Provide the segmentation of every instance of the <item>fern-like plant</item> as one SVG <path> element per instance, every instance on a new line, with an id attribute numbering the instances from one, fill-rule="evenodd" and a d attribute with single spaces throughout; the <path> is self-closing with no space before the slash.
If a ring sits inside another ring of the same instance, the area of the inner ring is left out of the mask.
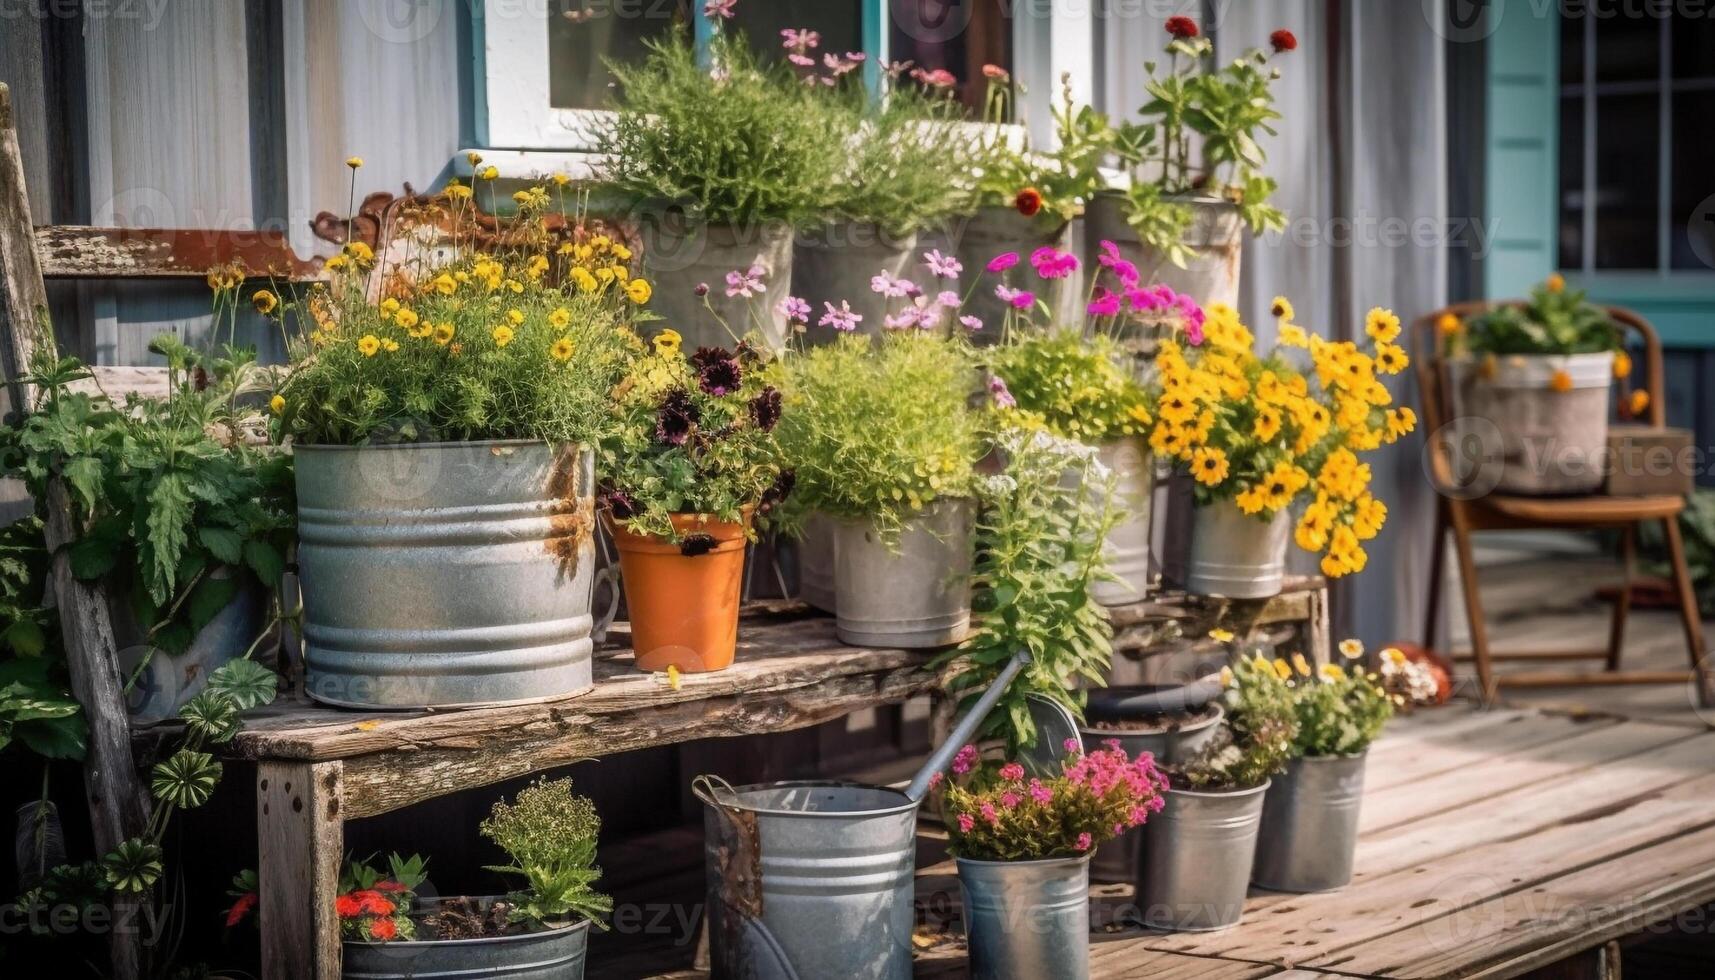
<path id="1" fill-rule="evenodd" d="M 512 921 L 548 927 L 565 923 L 569 916 L 580 916 L 605 929 L 603 917 L 612 911 L 612 899 L 593 889 L 602 872 L 594 863 L 601 822 L 590 799 L 575 795 L 571 779 L 539 780 L 518 793 L 513 803 L 498 801 L 478 830 L 506 852 L 512 863 L 493 867 L 488 869 L 524 877 L 526 887 L 509 895 Z"/>

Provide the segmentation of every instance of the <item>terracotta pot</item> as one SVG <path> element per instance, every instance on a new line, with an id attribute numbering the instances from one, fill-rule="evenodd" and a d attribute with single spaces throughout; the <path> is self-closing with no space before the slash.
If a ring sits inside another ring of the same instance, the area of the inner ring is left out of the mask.
<path id="1" fill-rule="evenodd" d="M 620 558 L 621 577 L 629 610 L 636 666 L 643 671 L 661 671 L 672 665 L 685 672 L 703 672 L 724 669 L 732 664 L 736 648 L 739 605 L 750 512 L 747 508 L 742 523 L 722 522 L 703 514 L 673 515 L 672 522 L 680 535 L 703 533 L 713 538 L 716 544 L 704 554 L 685 556 L 679 544 L 658 537 L 633 534 L 604 513 Z"/>

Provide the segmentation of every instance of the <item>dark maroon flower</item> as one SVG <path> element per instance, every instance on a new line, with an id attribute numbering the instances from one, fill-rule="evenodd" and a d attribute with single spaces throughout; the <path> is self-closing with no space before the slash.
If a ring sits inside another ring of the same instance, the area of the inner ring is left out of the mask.
<path id="1" fill-rule="evenodd" d="M 1281 29 L 1271 33 L 1269 40 L 1275 52 L 1282 53 L 1296 50 L 1299 43 L 1291 30 Z"/>
<path id="2" fill-rule="evenodd" d="M 694 294 L 698 297 L 703 297 L 707 295 L 710 287 L 706 282 L 699 282 L 694 289 Z"/>
<path id="3" fill-rule="evenodd" d="M 602 502 L 614 518 L 621 520 L 626 520 L 635 516 L 637 512 L 636 502 L 631 496 L 622 490 L 612 489 L 604 493 Z"/>
<path id="4" fill-rule="evenodd" d="M 1040 211 L 1043 205 L 1043 198 L 1040 192 L 1032 187 L 1026 187 L 1018 192 L 1014 201 L 1014 206 L 1024 217 L 1032 217 Z"/>
<path id="5" fill-rule="evenodd" d="M 672 445 L 679 446 L 684 444 L 699 420 L 699 411 L 687 392 L 681 389 L 671 392 L 664 400 L 658 413 L 656 436 L 659 441 Z"/>
<path id="6" fill-rule="evenodd" d="M 720 347 L 699 347 L 690 359 L 691 365 L 697 370 L 700 389 L 711 395 L 723 396 L 737 390 L 742 382 L 743 372 L 739 362 L 732 354 Z"/>
<path id="7" fill-rule="evenodd" d="M 682 538 L 679 545 L 681 554 L 687 557 L 694 557 L 706 554 L 713 550 L 716 544 L 715 537 L 705 533 L 693 533 Z"/>
<path id="8" fill-rule="evenodd" d="M 771 512 L 776 506 L 787 498 L 795 487 L 795 471 L 788 469 L 780 472 L 772 483 L 763 493 L 757 505 L 758 513 L 765 514 Z"/>
<path id="9" fill-rule="evenodd" d="M 1167 18 L 1165 25 L 1166 31 L 1175 38 L 1182 39 L 1196 38 L 1199 34 L 1199 27 L 1191 17 L 1180 15 Z"/>
<path id="10" fill-rule="evenodd" d="M 205 369 L 200 365 L 195 367 L 193 374 L 193 382 L 194 390 L 198 392 L 205 391 L 209 385 L 209 377 Z"/>
<path id="11" fill-rule="evenodd" d="M 780 391 L 772 386 L 767 386 L 750 401 L 749 409 L 751 416 L 759 428 L 766 432 L 771 431 L 779 421 L 782 410 L 782 397 Z"/>

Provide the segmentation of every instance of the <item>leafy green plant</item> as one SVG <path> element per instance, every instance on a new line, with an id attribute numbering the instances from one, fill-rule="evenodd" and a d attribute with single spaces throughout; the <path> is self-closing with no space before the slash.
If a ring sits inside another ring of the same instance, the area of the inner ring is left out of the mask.
<path id="1" fill-rule="evenodd" d="M 1375 739 L 1393 714 L 1393 701 L 1376 676 L 1364 670 L 1361 664 L 1346 666 L 1331 662 L 1313 673 L 1300 657 L 1292 684 L 1299 731 L 1293 743 L 1293 756 L 1321 757 L 1354 755 L 1365 750 Z"/>
<path id="2" fill-rule="evenodd" d="M 1042 210 L 1069 221 L 1104 184 L 1100 166 L 1117 148 L 1120 135 L 1105 115 L 1088 106 L 1078 106 L 1072 96 L 1069 73 L 1061 76 L 1061 97 L 1053 111 L 1055 141 L 1053 149 L 1044 151 L 1031 147 L 1028 137 L 1000 126 L 1012 119 L 1014 89 L 1023 90 L 1009 75 L 991 73 L 983 114 L 987 135 L 974 143 L 975 205 L 1012 205 L 1028 218 Z"/>
<path id="3" fill-rule="evenodd" d="M 1151 431 L 1147 392 L 1132 373 L 1132 362 L 1116 343 L 1102 335 L 1084 337 L 1073 331 L 1016 332 L 1009 341 L 986 351 L 991 371 L 1001 379 L 1015 404 L 1001 410 L 1023 424 L 1040 426 L 1055 435 L 1092 445 Z"/>
<path id="4" fill-rule="evenodd" d="M 940 498 L 969 496 L 975 488 L 974 465 L 983 448 L 982 419 L 968 404 L 976 379 L 973 354 L 962 338 L 947 338 L 916 330 L 889 332 L 872 346 L 870 338 L 849 333 L 784 361 L 784 408 L 777 438 L 796 476 L 795 511 L 817 510 L 838 517 L 872 522 L 885 540 L 894 540 L 907 520 Z"/>
<path id="5" fill-rule="evenodd" d="M 1275 663 L 1258 655 L 1240 657 L 1224 675 L 1229 682 L 1224 697 L 1225 717 L 1215 738 L 1200 754 L 1172 773 L 1174 785 L 1209 791 L 1241 790 L 1258 786 L 1280 771 L 1290 757 L 1299 730 L 1293 690 L 1287 685 L 1293 670 L 1283 662 Z"/>
<path id="6" fill-rule="evenodd" d="M 822 108 L 826 137 L 845 149 L 843 167 L 824 198 L 824 215 L 875 225 L 890 235 L 903 235 L 929 225 L 961 208 L 969 161 L 947 149 L 946 128 L 957 124 L 958 106 L 946 98 L 934 98 L 909 87 L 895 87 L 880 98 L 873 98 L 865 91 L 843 89 L 826 93 Z"/>
<path id="7" fill-rule="evenodd" d="M 984 735 L 1004 738 L 1012 755 L 1036 742 L 1036 731 L 1028 711 L 1028 695 L 1043 695 L 1060 703 L 1076 716 L 1082 716 L 1083 684 L 1105 685 L 1112 654 L 1112 627 L 1104 608 L 1091 596 L 1091 585 L 1107 575 L 1102 542 L 1121 516 L 1112 504 L 1114 477 L 1096 462 L 1090 449 L 1039 433 L 1009 427 L 1000 432 L 995 443 L 1007 462 L 1004 474 L 987 480 L 976 528 L 977 557 L 973 585 L 974 630 L 961 646 L 942 655 L 937 663 L 961 662 L 968 666 L 946 682 L 949 692 L 959 697 L 962 709 L 975 702 L 1018 650 L 1028 651 L 1031 660 L 985 721 Z"/>
<path id="8" fill-rule="evenodd" d="M 0 652 L 0 751 L 15 744 L 47 759 L 82 759 L 87 739 L 86 722 L 72 693 L 59 643 L 58 618 L 53 609 L 47 607 L 44 593 L 49 573 L 42 521 L 32 515 L 0 528 Z"/>
<path id="9" fill-rule="evenodd" d="M 512 863 L 489 869 L 525 877 L 525 888 L 508 896 L 513 905 L 511 919 L 547 927 L 565 922 L 569 916 L 580 916 L 605 929 L 603 918 L 612 910 L 612 899 L 593 890 L 602 872 L 594 864 L 601 823 L 591 800 L 574 794 L 571 779 L 539 780 L 518 793 L 513 802 L 497 801 L 479 831 L 508 854 Z"/>
<path id="10" fill-rule="evenodd" d="M 1617 351 L 1621 348 L 1621 330 L 1604 308 L 1589 301 L 1584 290 L 1567 289 L 1561 276 L 1555 275 L 1533 289 L 1526 304 L 1500 306 L 1468 318 L 1448 336 L 1449 352 L 1482 355 L 1563 355 Z"/>
<path id="11" fill-rule="evenodd" d="M 744 40 L 717 30 L 709 45 L 706 65 L 686 31 L 650 44 L 649 55 L 636 65 L 608 64 L 623 90 L 610 121 L 600 130 L 599 145 L 607 166 L 602 178 L 639 202 L 681 206 L 696 218 L 713 223 L 739 225 L 769 221 L 801 222 L 823 212 L 838 175 L 844 172 L 847 149 L 825 129 L 826 114 L 814 103 L 814 94 L 783 65 L 762 65 Z"/>

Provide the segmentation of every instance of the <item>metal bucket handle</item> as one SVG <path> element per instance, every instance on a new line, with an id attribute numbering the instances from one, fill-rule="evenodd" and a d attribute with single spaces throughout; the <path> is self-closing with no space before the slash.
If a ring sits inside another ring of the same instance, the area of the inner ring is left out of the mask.
<path id="1" fill-rule="evenodd" d="M 732 961 L 714 964 L 717 974 L 743 975 L 762 980 L 800 980 L 786 952 L 762 920 L 763 910 L 761 888 L 760 849 L 754 815 L 719 797 L 723 794 L 736 802 L 737 792 L 726 779 L 714 774 L 701 774 L 691 780 L 692 793 L 719 815 L 721 827 L 717 849 L 723 853 L 719 888 L 711 882 L 710 902 L 719 903 L 724 934 L 719 945 L 710 944 Z M 751 862 L 738 882 L 733 880 L 725 861 Z M 748 847 L 740 843 L 748 838 L 752 841 Z"/>
<path id="2" fill-rule="evenodd" d="M 734 805 L 717 799 L 715 794 L 723 792 L 736 799 L 737 790 L 721 776 L 713 774 L 701 774 L 694 777 L 690 784 L 693 795 L 706 804 L 722 810 L 737 809 Z"/>

